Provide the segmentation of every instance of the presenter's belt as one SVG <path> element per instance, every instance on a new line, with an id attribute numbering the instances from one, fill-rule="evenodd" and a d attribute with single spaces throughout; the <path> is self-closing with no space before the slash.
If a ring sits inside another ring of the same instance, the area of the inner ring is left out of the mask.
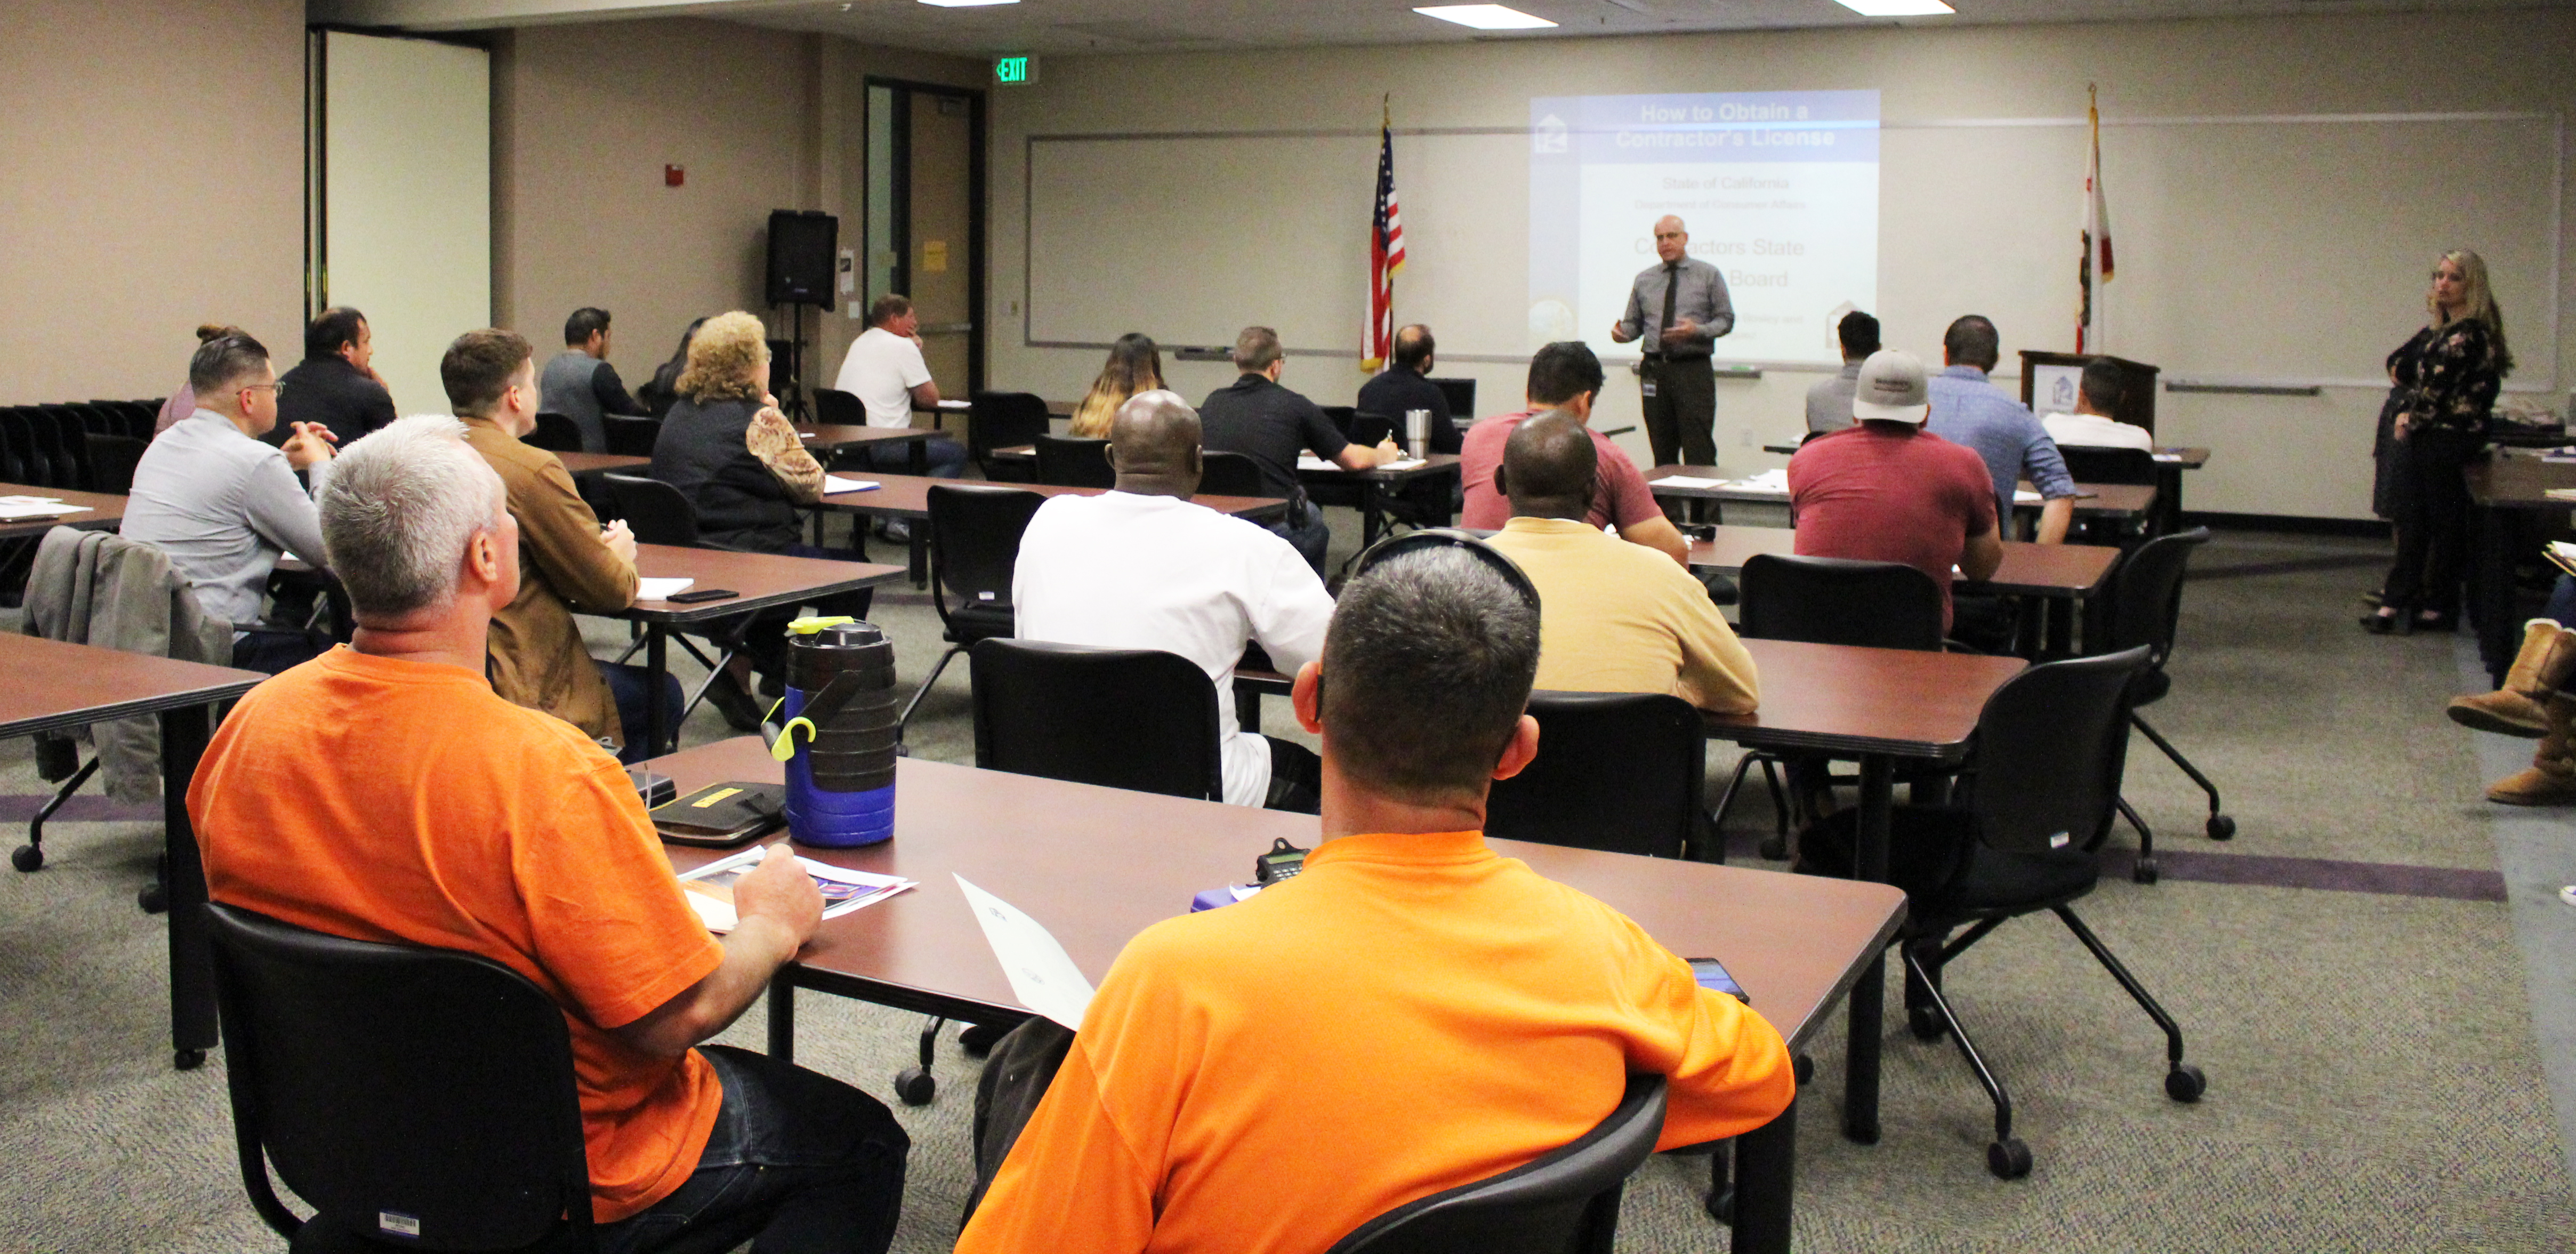
<path id="1" fill-rule="evenodd" d="M 1643 360 L 1657 363 L 1676 362 L 1707 361 L 1713 357 L 1713 353 L 1705 354 L 1670 354 L 1659 351 L 1647 351 L 1642 353 Z"/>

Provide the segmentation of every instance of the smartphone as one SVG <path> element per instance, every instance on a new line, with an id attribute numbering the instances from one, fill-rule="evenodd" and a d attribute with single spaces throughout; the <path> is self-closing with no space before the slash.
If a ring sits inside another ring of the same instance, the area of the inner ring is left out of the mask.
<path id="1" fill-rule="evenodd" d="M 1714 958 L 1693 958 L 1687 960 L 1699 985 L 1730 995 L 1749 1005 L 1749 997 L 1722 964 Z"/>
<path id="2" fill-rule="evenodd" d="M 732 590 L 711 588 L 692 590 L 676 594 L 666 599 L 671 603 L 680 604 L 688 604 L 706 602 L 736 597 L 741 594 Z"/>

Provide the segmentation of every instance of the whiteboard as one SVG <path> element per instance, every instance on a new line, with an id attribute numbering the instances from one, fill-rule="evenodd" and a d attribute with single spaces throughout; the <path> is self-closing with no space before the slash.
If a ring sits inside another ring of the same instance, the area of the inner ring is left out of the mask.
<path id="1" fill-rule="evenodd" d="M 2442 249 L 2470 246 L 2485 256 L 2522 365 L 2509 387 L 2554 388 L 2560 225 L 2560 118 L 2549 113 L 2131 119 L 2103 128 L 2104 167 L 2119 271 L 2102 295 L 2103 350 L 2163 367 L 2166 377 L 2368 385 L 2382 378 L 2381 358 L 2419 325 L 2429 266 Z M 1033 346 L 1093 346 L 1139 330 L 1166 344 L 1228 345 L 1242 325 L 1267 323 L 1293 348 L 1355 356 L 1363 319 L 1376 133 L 1272 133 L 1034 136 L 1028 139 L 1026 341 Z M 2084 129 L 2068 118 L 1891 122 L 1882 137 L 1880 314 L 1889 343 L 1937 358 L 1941 329 L 1962 312 L 1986 313 L 2004 329 L 2007 374 L 2015 347 L 2072 350 Z M 1448 361 L 1526 359 L 1527 165 L 1523 130 L 1465 128 L 1397 134 L 1395 167 L 1412 262 L 1396 282 L 1398 320 L 1432 322 Z M 1606 327 L 1581 332 L 1607 351 Z"/>

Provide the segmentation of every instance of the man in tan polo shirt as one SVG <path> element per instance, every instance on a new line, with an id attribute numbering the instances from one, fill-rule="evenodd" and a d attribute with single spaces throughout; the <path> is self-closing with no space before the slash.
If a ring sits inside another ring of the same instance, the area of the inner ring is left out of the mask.
<path id="1" fill-rule="evenodd" d="M 441 360 L 441 377 L 455 413 L 467 427 L 467 440 L 506 484 L 509 512 L 518 520 L 523 578 L 517 597 L 491 621 L 487 670 L 494 689 L 503 699 L 561 717 L 592 737 L 623 746 L 620 760 L 635 761 L 651 754 L 641 731 L 650 672 L 596 662 L 590 655 L 572 613 L 612 614 L 632 605 L 636 591 L 635 540 L 622 519 L 603 528 L 576 490 L 567 470 L 553 453 L 520 442 L 534 428 L 539 399 L 530 344 L 515 332 L 482 328 L 457 337 Z"/>
<path id="2" fill-rule="evenodd" d="M 1609 534 L 1586 521 L 1598 462 L 1593 440 L 1578 419 L 1560 411 L 1526 420 L 1508 437 L 1498 483 L 1510 500 L 1512 517 L 1489 542 L 1523 569 L 1540 592 L 1542 642 L 1535 687 L 1548 690 L 1673 693 L 1712 713 L 1753 711 L 1759 699 L 1755 664 L 1700 583 L 1667 556 Z"/>

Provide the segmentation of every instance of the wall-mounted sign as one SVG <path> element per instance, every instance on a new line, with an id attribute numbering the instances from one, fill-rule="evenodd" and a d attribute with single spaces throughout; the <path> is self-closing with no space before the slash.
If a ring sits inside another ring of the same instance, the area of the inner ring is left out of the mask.
<path id="1" fill-rule="evenodd" d="M 994 79 L 997 84 L 1019 86 L 1033 84 L 1038 81 L 1038 59 L 1029 55 L 999 56 L 994 61 Z"/>

